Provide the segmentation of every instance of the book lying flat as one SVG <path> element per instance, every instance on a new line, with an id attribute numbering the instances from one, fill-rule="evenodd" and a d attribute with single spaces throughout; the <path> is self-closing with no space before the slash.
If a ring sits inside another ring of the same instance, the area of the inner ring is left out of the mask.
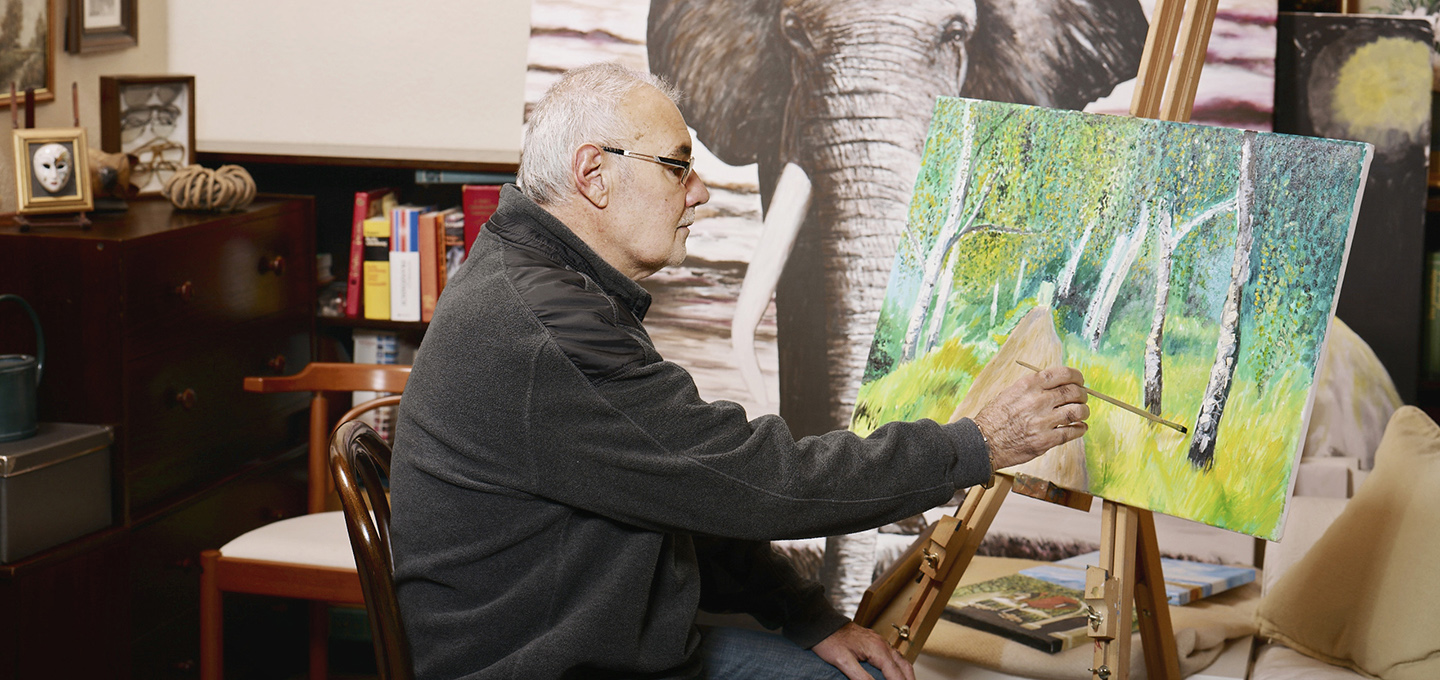
<path id="1" fill-rule="evenodd" d="M 1167 558 L 1161 558 L 1161 566 L 1166 588 L 1168 602 L 1172 605 L 1183 605 L 1252 582 L 1256 579 L 1256 571 L 1253 567 L 1219 565 Z M 1085 571 L 1088 566 L 1097 566 L 1099 562 L 1099 551 L 1075 556 L 1053 563 L 1020 570 L 1021 574 L 1077 590 L 1083 590 L 1085 582 Z"/>
<path id="2" fill-rule="evenodd" d="M 1021 573 L 957 588 L 942 613 L 942 617 L 953 622 L 1004 637 L 1044 652 L 1056 653 L 1088 642 L 1086 608 L 1081 591 L 1028 576 Z"/>

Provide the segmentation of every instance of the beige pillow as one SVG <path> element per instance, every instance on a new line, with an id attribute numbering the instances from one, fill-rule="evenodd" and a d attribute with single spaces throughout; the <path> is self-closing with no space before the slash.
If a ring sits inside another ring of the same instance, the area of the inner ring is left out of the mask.
<path id="1" fill-rule="evenodd" d="M 1440 548 L 1440 428 L 1420 409 L 1408 406 L 1397 410 L 1390 420 L 1375 457 L 1375 469 L 1337 519 L 1307 553 L 1279 579 L 1261 601 L 1256 615 L 1261 634 L 1313 657 L 1386 680 L 1434 680 L 1440 677 Z"/>

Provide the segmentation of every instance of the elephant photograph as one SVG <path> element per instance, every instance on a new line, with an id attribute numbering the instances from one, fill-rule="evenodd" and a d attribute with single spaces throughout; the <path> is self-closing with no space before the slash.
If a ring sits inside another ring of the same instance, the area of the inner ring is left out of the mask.
<path id="1" fill-rule="evenodd" d="M 690 369 L 704 398 L 737 401 L 753 415 L 779 412 L 798 437 L 848 427 L 916 179 L 936 96 L 956 96 L 1125 115 L 1149 25 L 1150 0 L 919 0 L 898 5 L 851 0 L 533 0 L 526 102 L 532 105 L 564 69 L 597 61 L 613 61 L 661 75 L 685 93 L 680 106 L 696 142 L 696 168 L 711 190 L 711 201 L 698 211 L 685 263 L 640 282 L 657 298 L 645 323 L 663 356 Z M 1221 0 L 1195 105 L 1194 122 L 1269 130 L 1273 98 L 1275 0 Z M 860 559 L 859 590 L 837 599 L 856 602 L 871 578 Z M 827 546 L 826 570 L 836 568 L 834 554 L 844 541 Z M 874 552 L 874 540 L 860 539 L 859 553 Z"/>

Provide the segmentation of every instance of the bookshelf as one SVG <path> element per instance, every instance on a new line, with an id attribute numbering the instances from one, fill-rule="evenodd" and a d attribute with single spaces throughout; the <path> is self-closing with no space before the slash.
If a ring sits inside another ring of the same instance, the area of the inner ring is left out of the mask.
<path id="1" fill-rule="evenodd" d="M 445 207 L 461 205 L 461 186 L 466 177 L 485 183 L 512 182 L 518 164 L 509 162 L 446 162 L 359 156 L 348 157 L 228 152 L 199 152 L 197 162 L 210 168 L 232 163 L 242 166 L 252 175 L 260 192 L 314 196 L 316 254 L 330 253 L 334 277 L 343 281 L 348 267 L 355 191 L 384 187 L 395 188 L 402 202 Z M 318 342 L 316 361 L 350 360 L 354 333 L 356 329 L 396 331 L 406 340 L 418 345 L 428 323 L 328 317 L 315 318 Z"/>

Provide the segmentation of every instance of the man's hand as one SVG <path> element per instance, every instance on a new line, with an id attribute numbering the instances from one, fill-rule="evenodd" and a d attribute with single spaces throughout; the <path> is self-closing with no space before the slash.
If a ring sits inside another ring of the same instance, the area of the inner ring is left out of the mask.
<path id="1" fill-rule="evenodd" d="M 873 631 L 850 622 L 816 645 L 811 649 L 824 660 L 842 671 L 849 680 L 872 680 L 872 676 L 861 667 L 861 661 L 868 662 L 882 672 L 886 680 L 915 680 L 913 667 L 899 652 L 890 647 L 882 637 Z"/>
<path id="2" fill-rule="evenodd" d="M 972 418 L 988 441 L 993 468 L 997 470 L 1029 461 L 1049 449 L 1082 436 L 1088 428 L 1084 421 L 1089 417 L 1088 394 L 1082 389 L 1084 379 L 1080 371 L 1059 365 L 1022 378 L 1002 392 Z"/>

